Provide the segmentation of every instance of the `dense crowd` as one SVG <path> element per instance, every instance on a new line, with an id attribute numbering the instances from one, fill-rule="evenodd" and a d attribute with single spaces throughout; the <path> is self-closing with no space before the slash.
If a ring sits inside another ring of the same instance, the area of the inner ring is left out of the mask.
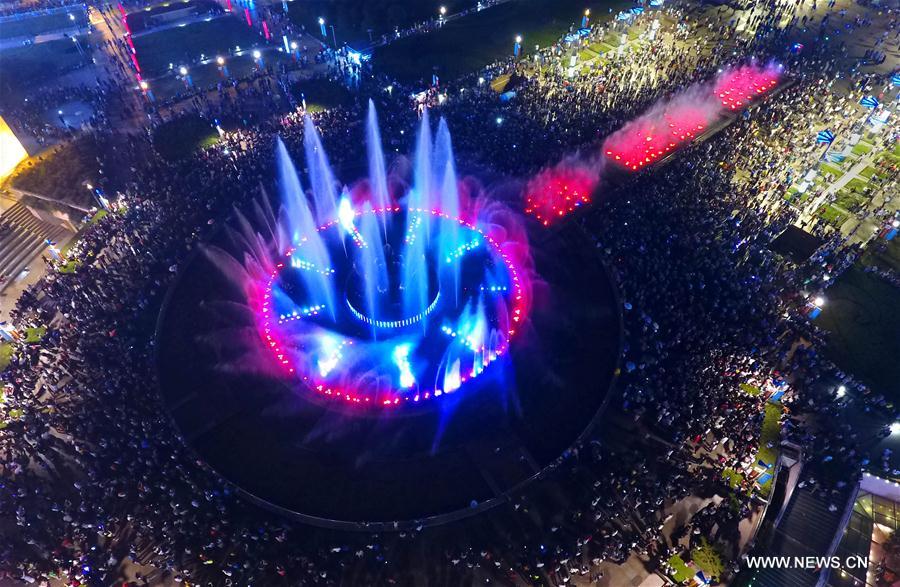
<path id="1" fill-rule="evenodd" d="M 772 1 L 756 15 L 751 34 L 736 38 L 726 18 L 667 9 L 669 21 L 637 54 L 626 51 L 571 78 L 567 72 L 572 50 L 562 43 L 526 62 L 497 64 L 481 75 L 509 74 L 518 82 L 516 98 L 506 103 L 474 77 L 435 91 L 437 111 L 448 120 L 464 170 L 487 169 L 523 177 L 579 148 L 587 149 L 652 103 L 732 62 L 733 55 L 784 58 L 797 83 L 713 137 L 688 147 L 673 162 L 604 191 L 604 201 L 569 228 L 587 231 L 619 284 L 625 318 L 624 370 L 604 427 L 562 456 L 545 479 L 490 513 L 454 525 L 378 535 L 349 535 L 299 526 L 245 503 L 186 448 L 168 423 L 156 389 L 152 329 L 160 299 L 188 254 L 238 206 L 271 185 L 274 137 L 279 134 L 295 154 L 302 148 L 302 109 L 277 109 L 259 116 L 259 103 L 278 91 L 277 83 L 223 100 L 198 99 L 194 107 L 210 119 L 246 119 L 246 104 L 254 104 L 255 119 L 188 160 L 172 162 L 154 155 L 146 134 L 131 136 L 133 178 L 123 185 L 102 185 L 108 194 L 119 192 L 105 218 L 89 226 L 69 256 L 78 266 L 63 273 L 52 260 L 47 277 L 21 296 L 13 317 L 17 328 L 47 327 L 40 343 L 19 342 L 3 376 L 5 406 L 19 415 L 0 431 L 0 528 L 0 571 L 32 583 L 56 577 L 77 583 L 106 584 L 139 574 L 149 583 L 165 577 L 198 584 L 462 584 L 477 581 L 567 583 L 576 576 L 607 583 L 614 567 L 637 555 L 659 567 L 681 544 L 714 534 L 731 546 L 728 559 L 739 555 L 739 523 L 758 508 L 747 492 L 730 490 L 722 470 L 749 470 L 757 452 L 766 396 L 742 392 L 741 383 L 786 382 L 786 436 L 801 446 L 823 494 L 837 498 L 865 461 L 861 439 L 847 426 L 822 425 L 835 419 L 834 380 L 855 384 L 815 353 L 817 334 L 804 318 L 801 284 L 822 283 L 823 266 L 841 267 L 856 253 L 833 234 L 813 269 L 795 266 L 770 252 L 766 246 L 798 213 L 785 203 L 785 166 L 799 155 L 778 147 L 800 137 L 835 77 L 844 49 L 819 43 L 802 55 L 788 54 L 786 41 L 807 27 L 812 37 L 825 33 L 792 3 Z M 348 105 L 312 115 L 336 167 L 352 171 L 357 165 L 367 99 L 376 102 L 387 151 L 409 153 L 417 119 L 410 88 L 364 79 Z M 667 518 L 688 495 L 708 499 L 700 514 L 675 526 Z M 594 28 L 591 41 L 624 32 L 621 24 Z M 778 122 L 780 134 L 769 141 L 749 140 Z M 852 71 L 850 81 L 863 86 L 883 81 Z M 884 410 L 883 400 L 870 396 L 872 409 Z M 843 109 L 840 97 L 830 97 L 829 108 Z M 702 39 L 702 51 L 686 40 Z M 708 497 L 729 496 L 724 505 Z"/>

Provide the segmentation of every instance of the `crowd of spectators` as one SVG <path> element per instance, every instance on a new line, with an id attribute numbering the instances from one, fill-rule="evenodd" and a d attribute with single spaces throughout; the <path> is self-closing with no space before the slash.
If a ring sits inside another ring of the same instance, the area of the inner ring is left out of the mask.
<path id="1" fill-rule="evenodd" d="M 625 344 L 620 388 L 601 429 L 562 456 L 547 477 L 493 512 L 450 526 L 378 535 L 329 532 L 294 524 L 239 500 L 228 484 L 200 463 L 171 428 L 157 394 L 152 335 L 156 307 L 187 255 L 237 207 L 260 195 L 259 186 L 272 187 L 274 138 L 280 135 L 293 153 L 301 152 L 303 110 L 273 111 L 225 134 L 217 145 L 179 162 L 153 156 L 147 133 L 131 135 L 133 181 L 103 187 L 113 198 L 110 213 L 87 228 L 69 255 L 77 268 L 62 273 L 52 260 L 46 277 L 20 297 L 13 317 L 17 328 L 47 327 L 40 343 L 18 342 L 3 377 L 5 409 L 17 413 L 0 432 L 0 528 L 0 571 L 28 583 L 60 578 L 75 584 L 111 584 L 129 577 L 152 583 L 165 578 L 200 584 L 357 584 L 494 581 L 567 583 L 579 576 L 608 585 L 611 568 L 637 555 L 659 567 L 687 534 L 692 544 L 718 524 L 718 536 L 738 555 L 739 523 L 757 507 L 749 492 L 730 490 L 722 470 L 749 470 L 758 449 L 766 395 L 748 394 L 739 384 L 783 380 L 787 383 L 785 436 L 802 447 L 826 495 L 851 481 L 865 461 L 861 438 L 845 426 L 826 426 L 840 408 L 829 380 L 850 380 L 815 353 L 816 333 L 802 314 L 801 280 L 810 276 L 767 250 L 768 243 L 798 215 L 785 201 L 787 153 L 773 142 L 751 140 L 778 122 L 781 142 L 800 136 L 804 121 L 818 112 L 823 89 L 840 75 L 864 86 L 882 81 L 864 73 L 840 71 L 847 47 L 817 42 L 801 55 L 787 53 L 788 40 L 802 33 L 821 39 L 829 30 L 821 11 L 811 18 L 793 2 L 767 2 L 751 23 L 756 34 L 736 36 L 727 14 L 688 14 L 678 7 L 665 9 L 670 19 L 639 54 L 624 52 L 570 80 L 566 45 L 547 49 L 529 63 L 496 64 L 490 71 L 520 79 L 516 98 L 506 103 L 475 77 L 450 84 L 435 106 L 449 122 L 463 171 L 485 169 L 523 178 L 579 148 L 588 149 L 650 104 L 740 58 L 783 58 L 796 83 L 709 139 L 686 147 L 672 162 L 603 190 L 602 201 L 570 227 L 588 232 L 617 281 L 624 300 Z M 410 89 L 364 78 L 348 105 L 312 115 L 336 168 L 353 170 L 360 162 L 364 112 L 369 97 L 376 103 L 387 151 L 408 154 L 417 120 Z M 728 495 L 729 500 L 672 529 L 667 514 L 686 496 Z M 240 93 L 231 100 L 199 100 L 195 108 L 210 118 L 245 120 Z M 856 251 L 842 248 L 840 236 L 826 233 L 827 267 L 843 266 Z M 279 90 L 275 83 L 253 97 L 254 106 Z M 593 40 L 619 32 L 597 26 Z"/>

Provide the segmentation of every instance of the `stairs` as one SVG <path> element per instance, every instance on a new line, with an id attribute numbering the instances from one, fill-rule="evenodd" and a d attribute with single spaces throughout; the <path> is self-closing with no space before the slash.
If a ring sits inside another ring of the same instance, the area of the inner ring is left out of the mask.
<path id="1" fill-rule="evenodd" d="M 837 501 L 838 510 L 834 512 L 828 511 L 828 502 L 804 488 L 795 490 L 790 503 L 776 530 L 770 547 L 765 554 L 786 557 L 829 556 L 836 535 L 842 532 L 842 525 L 846 503 L 852 493 L 849 488 Z M 774 569 L 758 569 L 751 574 L 753 587 L 814 587 L 820 580 L 820 572 L 797 568 L 788 568 Z"/>
<path id="2" fill-rule="evenodd" d="M 73 233 L 61 226 L 56 226 L 42 221 L 37 218 L 23 205 L 18 202 L 0 214 L 0 277 L 4 278 L 0 288 L 4 288 L 27 267 L 29 263 L 47 247 L 46 240 L 59 242 L 68 238 Z"/>

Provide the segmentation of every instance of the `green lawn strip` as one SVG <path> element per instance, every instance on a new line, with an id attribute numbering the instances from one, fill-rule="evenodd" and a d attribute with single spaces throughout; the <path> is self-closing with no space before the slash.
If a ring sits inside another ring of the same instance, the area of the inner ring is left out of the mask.
<path id="1" fill-rule="evenodd" d="M 668 559 L 668 563 L 673 569 L 673 579 L 678 583 L 683 583 L 689 581 L 691 581 L 695 574 L 695 571 L 688 566 L 680 555 L 674 555 Z"/>
<path id="2" fill-rule="evenodd" d="M 595 0 L 512 0 L 449 22 L 439 29 L 427 35 L 417 35 L 398 40 L 375 50 L 372 61 L 375 71 L 402 81 L 413 82 L 430 79 L 433 73 L 448 79 L 474 72 L 491 62 L 506 58 L 512 54 L 515 36 L 523 36 L 522 50 L 524 59 L 529 59 L 536 46 L 545 47 L 555 42 L 570 29 L 573 24 L 577 26 L 585 9 L 589 8 L 605 15 L 610 5 Z"/>
<path id="3" fill-rule="evenodd" d="M 740 473 L 731 468 L 725 468 L 722 473 L 723 477 L 732 489 L 739 489 L 744 481 L 744 476 Z"/>
<path id="4" fill-rule="evenodd" d="M 873 265 L 878 267 L 884 269 L 900 272 L 900 239 L 896 238 L 887 243 L 885 251 L 876 251 L 874 247 L 870 247 L 866 252 L 862 259 L 863 264 L 869 266 Z"/>
<path id="5" fill-rule="evenodd" d="M 759 448 L 754 464 L 762 461 L 772 467 L 766 470 L 769 474 L 774 472 L 774 466 L 780 451 L 779 445 L 781 436 L 781 426 L 782 404 L 774 402 L 767 402 L 765 407 L 764 416 L 761 428 Z M 771 487 L 772 478 L 760 485 L 760 489 L 763 494 L 767 494 Z"/>
<path id="6" fill-rule="evenodd" d="M 831 204 L 826 204 L 819 209 L 818 214 L 822 220 L 838 229 L 848 218 L 848 214 L 844 211 Z"/>
<path id="7" fill-rule="evenodd" d="M 851 152 L 856 155 L 861 156 L 865 155 L 873 149 L 873 145 L 866 143 L 861 141 L 853 147 Z"/>
<path id="8" fill-rule="evenodd" d="M 206 148 L 218 141 L 219 137 L 215 127 L 208 121 L 197 115 L 191 115 L 167 122 L 161 125 L 154 131 L 153 142 L 156 149 L 163 157 L 171 161 L 183 159 L 199 149 Z"/>
<path id="9" fill-rule="evenodd" d="M 740 389 L 746 393 L 752 396 L 757 396 L 761 393 L 761 389 L 758 387 L 747 383 L 743 383 L 739 385 Z"/>
<path id="10" fill-rule="evenodd" d="M 700 546 L 691 550 L 691 556 L 694 564 L 702 570 L 708 579 L 716 579 L 722 576 L 724 572 L 724 565 L 721 552 L 704 537 L 700 539 Z"/>
<path id="11" fill-rule="evenodd" d="M 842 369 L 861 379 L 872 388 L 873 392 L 885 395 L 888 400 L 897 403 L 900 399 L 896 382 L 900 380 L 900 339 L 897 335 L 900 330 L 900 298 L 895 287 L 878 276 L 864 271 L 863 264 L 857 264 L 843 273 L 827 291 L 827 302 L 817 320 L 818 326 L 827 332 L 825 355 Z M 893 263 L 896 268 L 900 262 L 900 251 L 893 242 L 887 253 L 873 257 L 887 265 Z"/>
<path id="12" fill-rule="evenodd" d="M 47 332 L 47 328 L 42 326 L 38 327 L 27 328 L 25 331 L 25 342 L 31 344 L 39 342 L 43 339 Z"/>
<path id="13" fill-rule="evenodd" d="M 143 71 L 148 77 L 160 76 L 170 71 L 170 63 L 175 71 L 182 65 L 189 67 L 196 62 L 202 54 L 208 58 L 218 55 L 223 55 L 227 58 L 238 46 L 243 51 L 255 46 L 263 44 L 263 39 L 256 30 L 246 26 L 242 19 L 227 16 L 207 21 L 194 22 L 184 27 L 176 27 L 135 37 L 133 42 Z"/>
<path id="14" fill-rule="evenodd" d="M 868 166 L 860 172 L 859 175 L 866 178 L 870 180 L 878 174 L 878 169 L 872 166 Z"/>
<path id="15" fill-rule="evenodd" d="M 14 351 L 14 347 L 12 343 L 8 342 L 2 342 L 0 345 L 0 371 L 3 371 L 9 364 L 11 360 L 12 355 Z"/>
<path id="16" fill-rule="evenodd" d="M 858 177 L 854 177 L 848 181 L 845 187 L 850 190 L 859 193 L 863 193 L 869 185 L 867 181 Z"/>
<path id="17" fill-rule="evenodd" d="M 836 194 L 836 198 L 833 203 L 837 207 L 851 212 L 860 209 L 868 200 L 868 199 L 851 191 L 841 190 Z"/>
<path id="18" fill-rule="evenodd" d="M 827 163 L 820 163 L 819 168 L 825 173 L 831 174 L 836 181 L 838 179 L 845 174 L 841 169 L 831 164 Z"/>
<path id="19" fill-rule="evenodd" d="M 61 265 L 57 269 L 58 272 L 64 274 L 71 274 L 76 272 L 78 266 L 82 263 L 76 259 L 72 259 Z"/>
<path id="20" fill-rule="evenodd" d="M 578 62 L 588 61 L 593 59 L 599 56 L 599 54 L 589 49 L 583 49 L 578 55 Z"/>
<path id="21" fill-rule="evenodd" d="M 33 45 L 8 48 L 0 52 L 0 70 L 3 74 L 0 78 L 0 89 L 4 97 L 20 96 L 29 89 L 34 89 L 41 84 L 52 80 L 81 66 L 88 66 L 91 62 L 90 51 L 87 47 L 87 36 L 79 36 L 77 44 L 69 38 L 64 38 Z"/>
<path id="22" fill-rule="evenodd" d="M 352 99 L 351 94 L 344 86 L 326 79 L 317 78 L 298 82 L 292 88 L 292 92 L 297 100 L 305 99 L 307 110 L 311 112 L 326 110 L 349 104 Z"/>
<path id="23" fill-rule="evenodd" d="M 85 26 L 87 22 L 86 12 L 79 6 L 72 6 L 70 12 L 59 12 L 6 21 L 0 24 L 0 39 L 9 39 L 17 37 L 32 37 L 50 32 L 71 29 L 78 26 Z"/>

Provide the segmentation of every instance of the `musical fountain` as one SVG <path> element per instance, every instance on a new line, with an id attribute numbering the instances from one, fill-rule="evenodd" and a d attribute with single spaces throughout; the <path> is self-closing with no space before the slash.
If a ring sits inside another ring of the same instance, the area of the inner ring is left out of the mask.
<path id="1" fill-rule="evenodd" d="M 199 253 L 183 267 L 164 304 L 157 330 L 161 393 L 178 430 L 203 459 L 249 499 L 293 517 L 330 526 L 358 527 L 358 523 L 436 523 L 469 515 L 506 500 L 509 491 L 538 476 L 592 423 L 606 401 L 618 358 L 620 324 L 614 289 L 586 238 L 578 230 L 565 241 L 529 224 L 471 177 L 458 178 L 449 126 L 441 119 L 434 134 L 427 113 L 421 120 L 408 174 L 388 168 L 374 108 L 370 102 L 366 125 L 368 177 L 346 186 L 338 182 L 313 121 L 307 118 L 304 127 L 305 172 L 302 179 L 285 144 L 277 139 L 275 165 L 279 194 L 277 212 L 267 196 L 234 213 L 231 221 L 204 242 Z"/>

